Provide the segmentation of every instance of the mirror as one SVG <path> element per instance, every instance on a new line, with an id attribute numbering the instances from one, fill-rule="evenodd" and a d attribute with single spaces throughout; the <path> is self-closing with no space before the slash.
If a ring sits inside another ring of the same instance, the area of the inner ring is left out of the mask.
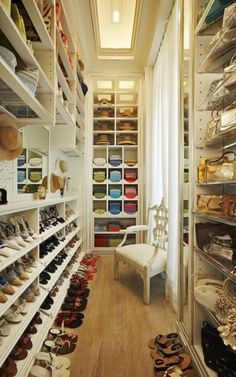
<path id="1" fill-rule="evenodd" d="M 47 188 L 48 164 L 49 140 L 49 132 L 47 128 L 43 126 L 27 126 L 22 129 L 23 137 L 23 151 L 21 155 L 17 158 L 17 194 L 33 194 L 38 192 L 39 188 L 43 187 Z"/>

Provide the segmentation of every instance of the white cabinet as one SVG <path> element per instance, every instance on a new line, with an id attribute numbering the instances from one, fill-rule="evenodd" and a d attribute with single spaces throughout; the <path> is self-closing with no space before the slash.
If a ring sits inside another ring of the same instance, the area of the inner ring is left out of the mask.
<path id="1" fill-rule="evenodd" d="M 139 223 L 141 208 L 140 209 L 141 201 L 142 180 L 140 142 L 142 136 L 141 117 L 139 104 L 140 86 L 140 82 L 139 78 L 133 79 L 111 78 L 113 79 L 98 78 L 93 80 L 94 91 L 93 92 L 93 120 L 92 141 L 93 145 L 92 150 L 92 214 L 93 222 L 91 231 L 92 235 L 92 247 L 100 251 L 113 250 L 116 245 L 118 245 L 122 238 L 120 231 L 130 225 L 134 225 Z M 135 236 L 132 234 L 128 242 L 135 242 Z"/>

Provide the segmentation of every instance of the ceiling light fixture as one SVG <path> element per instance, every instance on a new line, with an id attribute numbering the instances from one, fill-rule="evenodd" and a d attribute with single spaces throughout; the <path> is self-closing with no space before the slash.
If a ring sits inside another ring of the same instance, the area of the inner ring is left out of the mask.
<path id="1" fill-rule="evenodd" d="M 112 23 L 120 23 L 121 21 L 121 0 L 112 0 Z"/>

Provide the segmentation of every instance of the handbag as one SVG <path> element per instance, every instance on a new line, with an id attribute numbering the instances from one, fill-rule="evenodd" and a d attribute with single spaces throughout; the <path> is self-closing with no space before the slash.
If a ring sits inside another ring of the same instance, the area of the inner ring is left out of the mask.
<path id="1" fill-rule="evenodd" d="M 222 132 L 227 130 L 236 125 L 236 104 L 234 101 L 231 105 L 226 108 L 224 112 L 221 113 L 220 117 L 220 121 L 219 132 Z"/>
<path id="2" fill-rule="evenodd" d="M 234 3 L 234 0 L 224 0 L 226 1 L 219 0 L 215 0 L 210 10 L 209 11 L 207 16 L 205 20 L 206 23 L 209 24 L 216 22 L 218 19 L 222 17 L 224 13 L 224 9 L 231 4 Z M 207 2 L 205 0 L 205 2 L 207 6 Z"/>
<path id="3" fill-rule="evenodd" d="M 194 297 L 196 301 L 214 313 L 215 311 L 215 306 L 217 301 L 218 293 L 223 292 L 223 288 L 219 286 L 215 285 L 209 285 L 211 284 L 207 285 L 201 285 L 195 286 L 194 291 Z"/>
<path id="4" fill-rule="evenodd" d="M 222 205 L 223 196 L 221 195 L 214 195 L 200 194 L 198 195 L 197 196 L 197 208 L 199 212 L 217 214 L 223 214 L 223 210 Z"/>
<path id="5" fill-rule="evenodd" d="M 203 250 L 209 254 L 215 257 L 217 257 L 231 261 L 232 261 L 233 253 L 234 253 L 233 248 L 233 242 L 231 236 L 228 234 L 224 235 L 212 235 L 211 242 L 207 245 L 203 246 Z"/>
<path id="6" fill-rule="evenodd" d="M 222 202 L 222 207 L 224 216 L 235 217 L 236 215 L 236 195 L 223 195 Z"/>
<path id="7" fill-rule="evenodd" d="M 220 117 L 217 111 L 217 114 L 214 118 L 213 115 L 214 109 L 211 113 L 211 118 L 207 123 L 207 125 L 204 139 L 207 141 L 209 140 L 218 133 L 218 131 L 220 124 Z"/>
<path id="8" fill-rule="evenodd" d="M 195 226 L 196 237 L 197 245 L 199 249 L 203 250 L 204 246 L 208 245 L 212 242 L 212 237 L 215 235 L 221 236 L 230 235 L 232 240 L 232 248 L 236 250 L 236 240 L 235 227 L 229 225 L 217 223 L 204 222 L 206 223 L 196 223 Z"/>
<path id="9" fill-rule="evenodd" d="M 206 159 L 206 181 L 217 181 L 230 180 L 234 180 L 235 178 L 235 153 L 231 151 L 229 151 L 224 153 L 217 159 Z"/>
<path id="10" fill-rule="evenodd" d="M 223 288 L 225 296 L 232 304 L 236 306 L 236 285 L 232 279 L 228 278 L 224 280 L 223 287 Z"/>
<path id="11" fill-rule="evenodd" d="M 225 87 L 229 90 L 234 90 L 236 87 L 236 52 L 232 57 L 229 66 L 224 69 L 224 73 Z"/>

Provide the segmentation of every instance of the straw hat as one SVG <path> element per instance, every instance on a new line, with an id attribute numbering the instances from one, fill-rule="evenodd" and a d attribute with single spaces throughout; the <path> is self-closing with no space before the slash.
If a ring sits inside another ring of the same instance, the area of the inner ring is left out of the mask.
<path id="1" fill-rule="evenodd" d="M 58 176 L 53 173 L 52 172 L 50 179 L 50 191 L 53 193 L 55 193 L 57 190 L 65 188 L 64 187 L 64 181 L 62 177 Z"/>
<path id="2" fill-rule="evenodd" d="M 0 159 L 5 160 L 12 160 L 16 158 L 21 154 L 23 149 L 22 140 L 22 135 L 16 126 L 11 118 L 5 114 L 1 114 L 3 115 L 0 115 Z"/>
<path id="3" fill-rule="evenodd" d="M 61 171 L 61 172 L 65 173 L 68 172 L 69 169 L 68 162 L 64 160 L 60 160 L 59 163 L 59 167 Z"/>

